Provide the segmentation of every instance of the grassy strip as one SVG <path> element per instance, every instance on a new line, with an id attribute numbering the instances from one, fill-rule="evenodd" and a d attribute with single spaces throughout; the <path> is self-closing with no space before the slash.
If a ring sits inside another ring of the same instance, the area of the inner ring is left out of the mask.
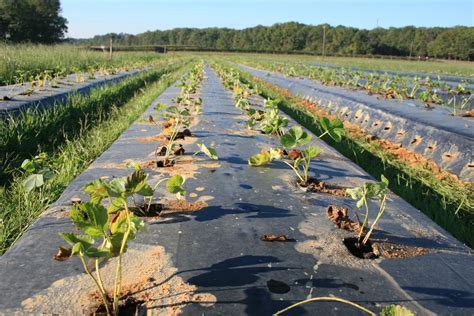
<path id="1" fill-rule="evenodd" d="M 190 66 L 183 66 L 176 71 L 162 76 L 160 80 L 148 87 L 119 108 L 114 106 L 108 115 L 104 116 L 91 127 L 73 139 L 68 139 L 60 147 L 56 148 L 50 159 L 50 165 L 55 173 L 55 177 L 38 190 L 27 194 L 22 184 L 23 177 L 18 175 L 13 180 L 11 187 L 0 192 L 0 254 L 4 253 L 21 235 L 32 222 L 48 205 L 56 200 L 71 181 L 86 168 L 90 163 L 110 146 L 124 130 L 128 128 L 159 95 L 179 78 Z"/>
<path id="2" fill-rule="evenodd" d="M 352 160 L 378 180 L 383 173 L 390 181 L 390 189 L 418 209 L 422 211 L 461 241 L 472 247 L 474 246 L 474 210 L 472 197 L 474 193 L 472 184 L 461 185 L 445 180 L 441 180 L 428 170 L 416 169 L 392 155 L 377 144 L 371 142 L 364 137 L 353 137 L 349 134 L 342 142 L 337 143 L 328 138 L 324 140 L 346 157 Z M 241 81 L 258 87 L 262 95 L 260 96 L 281 99 L 280 108 L 294 119 L 317 135 L 321 135 L 322 131 L 314 114 L 302 105 L 302 98 L 282 93 L 278 88 L 261 80 L 257 80 L 248 73 L 233 68 L 241 74 Z"/>
<path id="3" fill-rule="evenodd" d="M 5 121 L 0 122 L 0 185 L 7 185 L 14 176 L 23 160 L 33 156 L 40 152 L 50 153 L 67 139 L 73 138 L 107 118 L 115 107 L 123 105 L 136 94 L 138 90 L 157 80 L 164 74 L 178 68 L 181 64 L 177 63 L 127 78 L 119 82 L 94 89 L 87 95 L 71 94 L 65 102 L 57 103 L 45 109 L 31 108 L 21 112 L 19 116 L 13 116 Z"/>

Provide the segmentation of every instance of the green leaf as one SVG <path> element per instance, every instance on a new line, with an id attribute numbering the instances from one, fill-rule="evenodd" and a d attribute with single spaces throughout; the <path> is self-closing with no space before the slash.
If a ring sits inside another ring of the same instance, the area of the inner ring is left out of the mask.
<path id="1" fill-rule="evenodd" d="M 110 255 L 110 251 L 108 250 L 100 250 L 94 247 L 91 247 L 84 251 L 84 253 L 87 257 L 94 258 L 107 257 Z"/>
<path id="2" fill-rule="evenodd" d="M 105 181 L 101 179 L 97 179 L 85 185 L 82 190 L 90 195 L 90 201 L 93 203 L 100 203 L 104 198 L 108 197 L 108 193 L 107 186 Z"/>
<path id="3" fill-rule="evenodd" d="M 300 126 L 293 126 L 288 132 L 280 137 L 280 143 L 286 148 L 293 148 L 297 146 L 302 146 L 306 144 L 311 140 L 312 136 L 308 133 L 304 132 Z"/>
<path id="4" fill-rule="evenodd" d="M 166 184 L 166 189 L 167 187 L 168 192 L 177 194 L 178 196 L 179 197 L 186 194 L 186 192 L 182 187 L 185 181 L 185 178 L 179 175 L 175 175 L 168 180 Z"/>
<path id="5" fill-rule="evenodd" d="M 218 156 L 216 151 L 214 148 L 210 147 L 208 147 L 204 144 L 197 143 L 197 146 L 201 149 L 197 152 L 202 152 L 210 158 L 214 160 L 218 160 Z"/>
<path id="6" fill-rule="evenodd" d="M 350 188 L 346 189 L 346 193 L 354 200 L 359 200 L 362 196 L 362 188 L 358 187 L 353 187 L 355 188 Z"/>
<path id="7" fill-rule="evenodd" d="M 44 184 L 44 179 L 42 174 L 33 174 L 29 176 L 22 182 L 25 188 L 25 189 L 28 193 L 35 189 L 35 188 L 40 187 Z"/>
<path id="8" fill-rule="evenodd" d="M 119 198 L 114 198 L 107 208 L 107 212 L 110 214 L 124 209 L 125 207 L 126 202 L 127 204 L 126 198 L 122 197 L 117 197 Z"/>
<path id="9" fill-rule="evenodd" d="M 269 163 L 273 160 L 272 157 L 271 153 L 267 150 L 266 149 L 262 149 L 262 150 L 260 153 L 253 156 L 248 159 L 248 164 L 251 166 L 260 166 L 265 165 Z"/>
<path id="10" fill-rule="evenodd" d="M 110 231 L 113 236 L 117 233 L 124 233 L 127 229 L 127 219 L 126 210 L 122 210 L 115 214 L 116 215 L 111 222 L 110 227 Z"/>
<path id="11" fill-rule="evenodd" d="M 282 150 L 279 148 L 270 148 L 269 152 L 271 157 L 271 160 L 281 159 L 282 157 Z"/>
<path id="12" fill-rule="evenodd" d="M 112 197 L 120 197 L 125 196 L 126 192 L 125 181 L 123 178 L 115 178 L 109 182 L 104 182 L 107 190 L 108 195 Z"/>
<path id="13" fill-rule="evenodd" d="M 405 307 L 398 305 L 393 304 L 383 308 L 380 314 L 380 316 L 413 316 L 415 315 L 412 311 Z"/>
<path id="14" fill-rule="evenodd" d="M 38 166 L 34 161 L 27 159 L 25 159 L 22 164 L 21 167 L 21 168 L 30 173 L 31 173 L 35 172 L 38 167 Z"/>
<path id="15" fill-rule="evenodd" d="M 321 152 L 320 148 L 315 147 L 311 146 L 308 146 L 304 151 L 303 149 L 303 154 L 306 159 L 313 159 L 318 156 Z"/>
<path id="16" fill-rule="evenodd" d="M 71 211 L 70 215 L 71 219 L 76 226 L 82 230 L 88 235 L 94 238 L 99 237 L 105 237 L 108 226 L 108 214 L 106 209 L 101 205 L 87 202 L 74 205 L 73 209 Z"/>
<path id="17" fill-rule="evenodd" d="M 134 161 L 129 161 L 126 166 L 128 167 L 126 168 L 132 168 L 136 170 L 141 170 L 141 165 L 138 163 Z"/>
<path id="18" fill-rule="evenodd" d="M 149 175 L 141 170 L 135 170 L 131 175 L 127 177 L 125 185 L 125 189 L 128 194 L 138 194 L 142 196 L 153 196 L 154 191 L 151 187 L 147 182 L 148 176 Z"/>
<path id="19" fill-rule="evenodd" d="M 91 237 L 87 235 L 79 235 L 72 233 L 60 233 L 60 236 L 73 247 L 73 254 L 74 252 L 74 247 L 78 247 L 77 244 L 80 244 L 83 249 L 85 250 L 92 246 L 94 243 L 94 239 Z"/>
<path id="20" fill-rule="evenodd" d="M 342 137 L 345 133 L 344 127 L 343 126 L 343 122 L 339 119 L 335 119 L 331 121 L 327 118 L 325 117 L 321 117 L 319 121 L 322 128 L 325 132 L 327 132 L 330 137 L 337 142 L 341 141 Z"/>

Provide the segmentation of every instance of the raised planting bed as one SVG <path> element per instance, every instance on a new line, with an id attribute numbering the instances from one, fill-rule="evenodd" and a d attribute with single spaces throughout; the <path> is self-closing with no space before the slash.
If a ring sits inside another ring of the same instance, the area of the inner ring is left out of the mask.
<path id="1" fill-rule="evenodd" d="M 246 129 L 246 116 L 234 103 L 231 93 L 225 89 L 215 72 L 207 66 L 205 79 L 199 92 L 202 98 L 202 114 L 196 117 L 190 127 L 192 136 L 180 141 L 186 151 L 172 167 L 158 168 L 155 154 L 162 131 L 152 122 L 162 122 L 154 105 L 169 104 L 180 94 L 178 87 L 169 88 L 128 131 L 84 173 L 75 180 L 55 205 L 37 221 L 0 261 L 1 313 L 79 313 L 93 302 L 94 285 L 83 272 L 80 262 L 75 257 L 73 263 L 57 262 L 51 258 L 63 242 L 57 233 L 74 229 L 68 217 L 71 197 L 88 198 L 79 191 L 82 186 L 99 177 L 117 178 L 132 173 L 124 167 L 129 159 L 141 163 L 153 183 L 164 175 L 181 174 L 187 178 L 185 185 L 187 200 L 193 207 L 178 207 L 177 202 L 167 203 L 167 212 L 145 219 L 146 232 L 139 234 L 124 256 L 123 285 L 149 314 L 171 314 L 268 315 L 306 298 L 332 295 L 352 301 L 376 313 L 389 304 L 401 304 L 420 314 L 471 314 L 474 310 L 472 303 L 472 257 L 469 250 L 419 212 L 398 197 L 390 193 L 385 213 L 372 239 L 419 247 L 425 251 L 420 255 L 404 259 L 360 259 L 351 255 L 342 240 L 355 234 L 338 228 L 325 217 L 329 205 L 344 205 L 350 209 L 351 219 L 356 205 L 350 198 L 318 193 L 309 193 L 294 185 L 294 175 L 283 163 L 257 168 L 248 166 L 247 159 L 262 148 L 278 144 L 277 138 Z M 320 147 L 323 153 L 310 165 L 315 177 L 332 185 L 347 186 L 359 185 L 372 178 L 320 140 L 310 142 Z M 359 311 L 350 306 L 332 301 L 306 304 L 292 310 L 293 314 L 355 314 Z M 191 156 L 199 143 L 215 147 L 219 156 L 217 163 L 203 154 Z M 110 279 L 115 259 L 103 266 L 104 278 Z M 170 195 L 163 197 L 169 201 L 176 199 Z"/>
<path id="2" fill-rule="evenodd" d="M 326 87 L 308 79 L 288 78 L 281 74 L 257 69 L 241 65 L 243 69 L 255 76 L 307 99 L 319 105 L 327 111 L 361 127 L 365 131 L 382 139 L 386 139 L 407 149 L 421 154 L 425 157 L 437 163 L 442 169 L 447 170 L 465 181 L 471 182 L 474 178 L 474 167 L 472 159 L 472 148 L 474 148 L 474 122 L 471 118 L 455 117 L 451 116 L 441 108 L 437 108 L 429 110 L 422 104 L 415 101 L 403 101 L 378 99 L 361 92 L 332 87 Z"/>
<path id="3" fill-rule="evenodd" d="M 364 91 L 365 93 L 387 99 L 394 99 L 417 100 L 423 102 L 426 108 L 442 107 L 449 113 L 453 115 L 473 117 L 473 112 L 474 98 L 472 95 L 474 91 L 472 86 L 465 82 L 453 83 L 447 83 L 440 78 L 434 79 L 427 77 L 392 76 L 388 74 L 369 73 L 347 69 L 346 68 L 336 69 L 324 67 L 317 67 L 299 63 L 290 62 L 286 63 L 256 62 L 252 60 L 244 60 L 244 64 L 262 69 L 282 73 L 289 77 L 303 78 L 310 78 L 326 86 L 336 86 L 354 90 Z"/>
<path id="4" fill-rule="evenodd" d="M 67 75 L 63 77 L 55 79 L 36 81 L 33 83 L 25 83 L 12 85 L 0 86 L 0 119 L 8 117 L 28 108 L 36 107 L 43 108 L 58 102 L 64 102 L 71 93 L 87 94 L 91 89 L 114 83 L 134 75 L 154 69 L 151 67 L 146 67 L 141 69 L 131 69 L 119 71 L 118 73 L 110 73 L 102 71 L 90 74 L 86 72 Z M 161 61 L 161 65 L 165 66 L 173 60 L 167 60 Z"/>

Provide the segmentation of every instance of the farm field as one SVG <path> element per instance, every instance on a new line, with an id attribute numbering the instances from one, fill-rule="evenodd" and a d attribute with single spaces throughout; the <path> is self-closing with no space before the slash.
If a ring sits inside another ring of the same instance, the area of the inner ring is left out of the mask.
<path id="1" fill-rule="evenodd" d="M 418 73 L 467 77 L 472 77 L 474 74 L 474 67 L 471 62 L 464 61 L 446 60 L 416 61 L 402 60 L 383 58 L 359 57 L 345 57 L 298 55 L 270 54 L 253 54 L 249 53 L 245 54 L 221 53 L 229 57 L 236 56 L 250 58 L 263 61 L 267 60 L 271 60 L 276 63 L 281 62 L 286 62 L 335 66 L 350 68 L 357 68 L 363 70 L 367 70 L 384 71 L 406 73 Z"/>
<path id="2" fill-rule="evenodd" d="M 371 60 L 359 59 L 313 58 L 305 56 L 205 53 L 117 53 L 112 61 L 102 60 L 103 53 L 87 52 L 80 58 L 71 58 L 74 47 L 49 47 L 51 54 L 64 52 L 64 59 L 27 62 L 32 54 L 18 55 L 15 63 L 28 72 L 66 67 L 56 82 L 61 89 L 52 87 L 51 78 L 27 80 L 3 79 L 5 91 L 19 90 L 4 97 L 0 126 L 1 174 L 0 207 L 0 314 L 73 314 L 79 311 L 88 314 L 200 314 L 249 315 L 294 314 L 383 314 L 388 311 L 464 315 L 472 313 L 472 257 L 474 217 L 473 125 L 471 96 L 470 71 L 455 62 L 428 62 L 416 69 L 409 61 Z M 451 77 L 432 82 L 424 76 L 384 76 L 384 70 L 443 73 Z M 331 67 L 335 64 L 381 71 L 371 74 Z M 114 68 L 113 74 L 99 73 Z"/>

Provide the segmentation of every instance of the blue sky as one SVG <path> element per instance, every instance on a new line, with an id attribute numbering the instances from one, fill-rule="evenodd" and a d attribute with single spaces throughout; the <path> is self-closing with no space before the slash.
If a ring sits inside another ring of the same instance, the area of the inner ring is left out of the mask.
<path id="1" fill-rule="evenodd" d="M 377 26 L 383 27 L 412 25 L 419 26 L 447 26 L 462 25 L 473 26 L 474 12 L 474 0 L 363 0 L 356 1 L 341 0 L 217 0 L 62 0 L 63 16 L 69 20 L 69 37 L 82 38 L 112 32 L 122 32 L 135 34 L 151 30 L 163 30 L 178 27 L 227 27 L 240 29 L 257 25 L 270 25 L 280 22 L 295 21 L 308 24 L 318 24 L 325 23 L 371 29 Z"/>

